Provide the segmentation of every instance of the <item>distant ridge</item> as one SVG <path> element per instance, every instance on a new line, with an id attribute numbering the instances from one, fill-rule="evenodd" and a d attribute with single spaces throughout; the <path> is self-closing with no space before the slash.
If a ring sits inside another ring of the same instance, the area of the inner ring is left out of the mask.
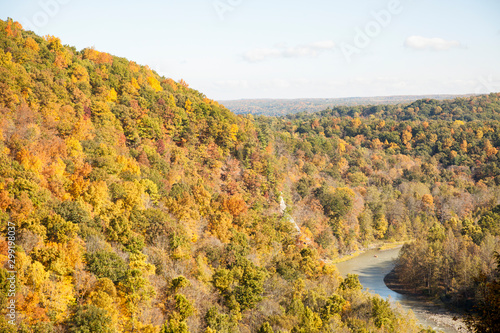
<path id="1" fill-rule="evenodd" d="M 441 94 L 439 95 L 413 95 L 391 96 L 361 97 L 333 98 L 314 98 L 292 99 L 254 99 L 224 100 L 218 101 L 233 112 L 237 114 L 248 114 L 259 115 L 278 116 L 303 112 L 311 113 L 338 106 L 374 105 L 387 104 L 399 104 L 410 103 L 422 99 L 431 99 L 442 100 L 453 99 L 459 97 L 468 97 L 474 94 L 461 95 Z"/>

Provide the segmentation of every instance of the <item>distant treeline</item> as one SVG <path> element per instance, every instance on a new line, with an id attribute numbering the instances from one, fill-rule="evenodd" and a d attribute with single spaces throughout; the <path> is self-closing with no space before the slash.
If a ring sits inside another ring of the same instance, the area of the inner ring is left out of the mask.
<path id="1" fill-rule="evenodd" d="M 409 103 L 421 99 L 435 99 L 439 100 L 452 99 L 458 97 L 458 95 L 432 95 L 410 96 L 353 97 L 347 98 L 323 98 L 301 99 L 247 99 L 218 101 L 236 114 L 251 114 L 256 115 L 279 116 L 304 112 L 307 113 L 312 113 L 339 106 L 383 105 L 384 104 L 400 104 Z"/>

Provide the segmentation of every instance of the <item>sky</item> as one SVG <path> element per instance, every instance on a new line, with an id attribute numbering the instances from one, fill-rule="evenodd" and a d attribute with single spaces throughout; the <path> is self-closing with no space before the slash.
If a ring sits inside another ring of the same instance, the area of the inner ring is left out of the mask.
<path id="1" fill-rule="evenodd" d="M 56 35 L 65 44 L 81 49 L 91 47 L 149 66 L 161 75 L 178 80 L 183 79 L 193 88 L 216 100 L 256 98 L 323 98 L 407 95 L 486 93 L 500 91 L 500 1 L 496 0 L 288 0 L 105 0 L 2 0 L 0 4 L 0 19 L 12 18 L 39 35 Z"/>

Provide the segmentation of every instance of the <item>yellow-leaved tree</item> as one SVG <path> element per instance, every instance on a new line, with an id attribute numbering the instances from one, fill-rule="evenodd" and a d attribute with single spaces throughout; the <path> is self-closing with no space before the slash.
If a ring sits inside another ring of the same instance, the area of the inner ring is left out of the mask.
<path id="1" fill-rule="evenodd" d="M 163 89 L 160 83 L 155 77 L 151 76 L 150 75 L 147 79 L 148 82 L 151 87 L 157 92 L 162 91 Z"/>

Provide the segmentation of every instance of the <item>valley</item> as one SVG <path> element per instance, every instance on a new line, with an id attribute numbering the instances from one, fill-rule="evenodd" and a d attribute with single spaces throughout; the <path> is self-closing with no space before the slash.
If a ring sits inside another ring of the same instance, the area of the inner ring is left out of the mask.
<path id="1" fill-rule="evenodd" d="M 18 21 L 0 19 L 0 254 L 0 329 L 4 332 L 142 332 L 153 333 L 222 332 L 306 332 L 434 332 L 418 324 L 404 308 L 410 305 L 421 319 L 418 308 L 386 288 L 381 278 L 391 271 L 396 251 L 401 251 L 394 268 L 398 280 L 417 294 L 440 299 L 471 313 L 465 320 L 472 331 L 498 324 L 500 267 L 500 93 L 462 96 L 446 100 L 427 98 L 374 105 L 334 106 L 312 112 L 284 112 L 278 116 L 237 114 L 180 79 L 175 80 L 130 60 L 90 47 L 79 50 L 53 35 L 41 36 L 24 29 Z M 331 264 L 344 256 L 378 243 L 403 243 L 402 249 L 367 253 L 351 261 Z M 364 287 L 402 302 L 402 308 L 367 291 Z M 6 318 L 15 302 L 15 320 Z M 9 279 L 15 270 L 15 291 Z"/>

